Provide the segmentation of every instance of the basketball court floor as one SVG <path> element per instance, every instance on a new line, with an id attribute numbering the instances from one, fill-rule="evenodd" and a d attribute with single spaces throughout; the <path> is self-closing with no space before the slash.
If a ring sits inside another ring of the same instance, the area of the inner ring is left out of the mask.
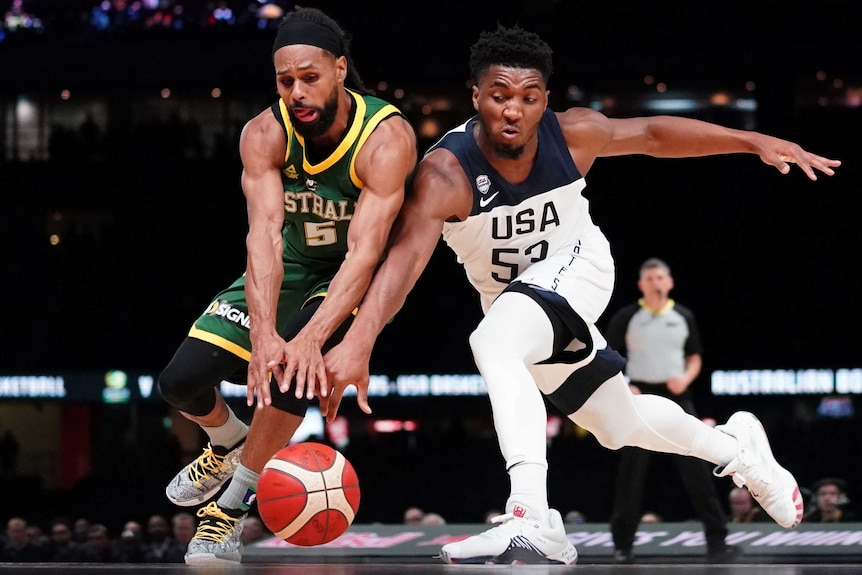
<path id="1" fill-rule="evenodd" d="M 857 564 L 825 565 L 803 564 L 736 564 L 732 565 L 670 564 L 655 563 L 646 565 L 579 564 L 574 566 L 497 565 L 465 565 L 461 566 L 427 563 L 366 563 L 284 564 L 276 563 L 227 566 L 145 565 L 138 564 L 116 565 L 70 564 L 49 564 L 17 565 L 0 563 L 0 573 L 12 575 L 19 573 L 23 575 L 81 575 L 92 573 L 99 575 L 117 574 L 172 575 L 403 575 L 451 575 L 455 574 L 476 575 L 552 575 L 566 573 L 576 573 L 580 575 L 758 575 L 849 575 L 862 573 L 862 565 Z"/>
<path id="2" fill-rule="evenodd" d="M 132 575 L 394 575 L 553 575 L 565 573 L 584 575 L 862 575 L 862 524 L 805 525 L 789 533 L 776 525 L 730 525 L 729 543 L 739 547 L 741 555 L 737 563 L 722 565 L 705 564 L 705 548 L 697 537 L 702 535 L 702 528 L 697 523 L 667 523 L 642 526 L 638 533 L 635 565 L 614 564 L 607 524 L 581 524 L 568 536 L 580 553 L 578 565 L 446 565 L 436 556 L 441 544 L 482 530 L 486 525 L 407 526 L 403 525 L 354 525 L 341 537 L 326 545 L 311 547 L 290 545 L 276 537 L 269 537 L 244 547 L 243 564 L 227 564 L 212 566 L 188 566 L 184 564 L 0 564 L 0 575 L 106 575 L 114 573 Z"/>

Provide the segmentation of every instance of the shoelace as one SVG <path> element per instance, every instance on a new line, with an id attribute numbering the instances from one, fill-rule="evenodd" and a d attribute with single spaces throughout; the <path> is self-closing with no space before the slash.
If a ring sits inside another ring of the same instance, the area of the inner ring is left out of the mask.
<path id="1" fill-rule="evenodd" d="M 226 457 L 215 454 L 212 449 L 212 444 L 209 442 L 203 452 L 189 468 L 189 474 L 196 487 L 200 487 L 202 482 L 206 480 L 219 471 Z"/>
<path id="2" fill-rule="evenodd" d="M 747 488 L 753 497 L 759 498 L 763 492 L 762 489 L 765 489 L 769 485 L 770 480 L 759 473 L 756 468 L 751 467 L 747 472 L 745 476 L 741 475 L 739 472 L 735 472 L 735 476 L 740 479 Z"/>
<path id="3" fill-rule="evenodd" d="M 491 519 L 491 523 L 496 524 L 498 523 L 501 524 L 515 518 L 514 514 L 508 513 L 509 514 L 504 514 L 496 516 Z"/>
<path id="4" fill-rule="evenodd" d="M 202 519 L 194 538 L 200 540 L 211 541 L 217 543 L 222 543 L 233 531 L 238 519 L 230 516 L 222 511 L 218 506 L 217 502 L 211 502 L 205 507 L 197 511 L 196 515 Z"/>

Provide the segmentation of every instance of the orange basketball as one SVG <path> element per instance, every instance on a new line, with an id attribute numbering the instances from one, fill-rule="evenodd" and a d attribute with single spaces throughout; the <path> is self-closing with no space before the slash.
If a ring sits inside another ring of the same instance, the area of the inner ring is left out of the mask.
<path id="1" fill-rule="evenodd" d="M 341 453 L 326 445 L 308 442 L 288 446 L 278 451 L 265 466 L 260 476 L 257 491 L 258 510 L 265 525 L 277 536 L 292 544 L 304 546 L 320 545 L 333 540 L 342 534 L 352 523 L 359 506 L 360 492 L 357 475 L 351 464 Z"/>

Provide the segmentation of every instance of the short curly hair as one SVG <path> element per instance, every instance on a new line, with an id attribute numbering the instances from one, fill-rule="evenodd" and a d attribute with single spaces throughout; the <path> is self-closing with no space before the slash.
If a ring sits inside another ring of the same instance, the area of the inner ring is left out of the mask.
<path id="1" fill-rule="evenodd" d="M 470 71 L 473 82 L 478 84 L 480 76 L 484 74 L 488 68 L 494 65 L 501 65 L 538 70 L 547 84 L 553 71 L 552 60 L 552 51 L 548 44 L 536 34 L 525 30 L 517 26 L 507 28 L 498 24 L 498 28 L 494 32 L 483 31 L 471 48 L 470 57 Z"/>

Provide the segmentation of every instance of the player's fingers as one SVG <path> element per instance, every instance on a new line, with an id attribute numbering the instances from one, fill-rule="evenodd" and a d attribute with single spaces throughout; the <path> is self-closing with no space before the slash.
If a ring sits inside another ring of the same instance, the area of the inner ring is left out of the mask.
<path id="1" fill-rule="evenodd" d="M 327 399 L 328 407 L 326 415 L 326 422 L 331 423 L 335 420 L 342 398 L 342 390 L 334 387 Z"/>
<path id="2" fill-rule="evenodd" d="M 322 362 L 316 365 L 316 375 L 318 383 L 319 391 L 319 397 L 324 398 L 328 393 L 328 385 L 326 371 L 325 366 Z"/>
<path id="3" fill-rule="evenodd" d="M 369 404 L 368 404 L 367 385 L 359 387 L 357 391 L 357 402 L 361 410 L 366 414 L 371 414 L 372 412 Z"/>
<path id="4" fill-rule="evenodd" d="M 271 361 L 268 365 L 271 371 L 271 377 L 273 377 L 278 387 L 281 392 L 285 392 L 287 389 L 283 387 L 282 383 L 281 383 L 284 378 L 284 367 L 279 363 L 275 361 Z"/>
<path id="5" fill-rule="evenodd" d="M 271 405 L 271 400 L 269 386 L 268 384 L 257 386 L 257 391 L 258 403 L 257 407 L 261 409 L 267 406 Z"/>
<path id="6" fill-rule="evenodd" d="M 321 396 L 319 399 L 319 407 L 322 417 L 326 418 L 328 414 L 329 400 L 329 396 Z"/>
<path id="7" fill-rule="evenodd" d="M 840 160 L 833 160 L 817 155 L 812 155 L 812 159 L 811 162 L 812 166 L 827 175 L 834 175 L 833 167 L 837 167 L 841 165 Z"/>
<path id="8" fill-rule="evenodd" d="M 301 399 L 305 395 L 306 377 L 306 373 L 304 369 L 297 368 L 294 372 L 296 385 L 295 396 L 297 399 Z"/>
<path id="9" fill-rule="evenodd" d="M 280 393 L 286 393 L 288 392 L 297 369 L 295 362 L 289 359 L 283 366 L 281 376 L 278 380 L 278 385 Z"/>
<path id="10" fill-rule="evenodd" d="M 318 384 L 318 380 L 316 372 L 310 369 L 309 369 L 306 375 L 306 399 L 310 401 L 314 398 L 315 393 Z"/>
<path id="11" fill-rule="evenodd" d="M 813 159 L 814 155 L 801 152 L 798 154 L 791 154 L 789 153 L 779 154 L 778 159 L 783 163 L 779 165 L 779 169 L 783 174 L 787 174 L 790 170 L 789 164 L 794 163 L 799 166 L 810 180 L 815 181 L 818 179 L 813 169 L 809 158 Z"/>
<path id="12" fill-rule="evenodd" d="M 254 403 L 255 398 L 254 387 L 251 383 L 248 383 L 246 387 L 247 387 L 247 404 L 250 408 Z"/>

